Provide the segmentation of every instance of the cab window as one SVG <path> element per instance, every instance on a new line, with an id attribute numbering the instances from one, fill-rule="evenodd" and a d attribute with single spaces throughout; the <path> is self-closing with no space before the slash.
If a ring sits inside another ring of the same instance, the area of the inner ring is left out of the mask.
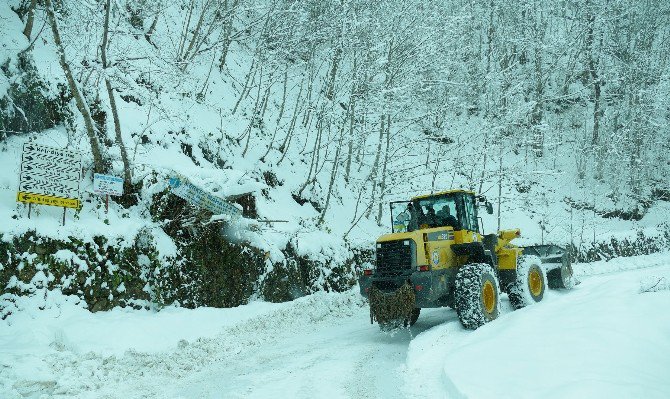
<path id="1" fill-rule="evenodd" d="M 460 213 L 459 218 L 460 219 L 464 229 L 472 231 L 478 231 L 478 223 L 477 218 L 476 207 L 474 201 L 474 196 L 465 194 L 467 195 L 461 195 L 458 202 L 460 203 L 459 209 Z"/>

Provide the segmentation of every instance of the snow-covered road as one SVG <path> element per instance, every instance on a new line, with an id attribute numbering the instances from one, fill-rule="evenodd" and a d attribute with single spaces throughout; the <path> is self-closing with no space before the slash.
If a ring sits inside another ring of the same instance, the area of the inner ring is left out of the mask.
<path id="1" fill-rule="evenodd" d="M 392 335 L 381 333 L 376 325 L 371 325 L 366 305 L 355 291 L 342 294 L 318 294 L 285 304 L 255 303 L 235 309 L 169 309 L 157 313 L 126 311 L 93 314 L 53 297 L 50 309 L 43 311 L 28 310 L 0 324 L 0 398 L 48 397 L 69 398 L 295 398 L 574 397 L 670 397 L 670 297 L 670 254 L 621 259 L 575 267 L 583 282 L 570 292 L 551 292 L 542 303 L 513 313 L 505 301 L 501 318 L 473 332 L 462 329 L 452 309 L 425 309 L 415 326 Z"/>

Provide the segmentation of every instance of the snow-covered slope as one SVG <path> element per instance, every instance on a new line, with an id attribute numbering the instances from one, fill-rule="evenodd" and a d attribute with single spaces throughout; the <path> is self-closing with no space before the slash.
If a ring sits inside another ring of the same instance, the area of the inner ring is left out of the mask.
<path id="1" fill-rule="evenodd" d="M 387 228 L 387 207 L 382 205 L 381 227 L 376 222 L 378 204 L 435 190 L 464 187 L 482 191 L 497 203 L 497 183 L 502 183 L 502 227 L 522 227 L 531 241 L 576 242 L 578 246 L 596 240 L 606 240 L 615 232 L 656 227 L 667 219 L 667 203 L 639 222 L 604 219 L 587 209 L 570 209 L 564 198 L 605 211 L 621 206 L 609 197 L 615 194 L 605 182 L 576 180 L 575 160 L 580 151 L 569 137 L 582 131 L 559 132 L 569 119 L 582 124 L 586 110 L 579 108 L 555 116 L 547 114 L 547 125 L 561 125 L 554 140 L 565 139 L 566 145 L 547 143 L 547 153 L 541 158 L 530 157 L 527 139 L 503 140 L 501 172 L 493 148 L 486 147 L 489 134 L 496 128 L 477 115 L 464 116 L 459 111 L 444 113 L 445 123 L 440 134 L 452 141 L 446 144 L 432 143 L 419 134 L 427 122 L 423 120 L 424 108 L 400 108 L 389 137 L 389 148 L 378 147 L 376 119 L 355 127 L 344 140 L 354 144 L 355 156 L 348 182 L 344 182 L 344 156 L 333 162 L 336 151 L 338 118 L 345 118 L 341 105 L 321 99 L 328 74 L 329 49 L 318 52 L 320 66 L 315 72 L 313 104 L 300 101 L 299 94 L 309 71 L 302 62 L 288 63 L 285 71 L 268 59 L 271 74 L 254 83 L 252 95 L 243 96 L 245 80 L 257 55 L 245 40 L 232 42 L 224 70 L 214 67 L 208 52 L 193 59 L 183 70 L 174 61 L 188 2 L 169 4 L 160 9 L 160 21 L 150 43 L 129 23 L 127 14 L 118 10 L 112 16 L 113 29 L 108 56 L 115 61 L 113 69 L 102 71 L 97 60 L 102 29 L 102 14 L 91 4 L 85 7 L 64 1 L 60 23 L 68 60 L 79 77 L 89 76 L 84 87 L 89 101 L 99 105 L 106 135 L 111 137 L 113 122 L 101 77 L 109 76 L 115 86 L 123 140 L 131 156 L 135 181 L 143 181 L 145 196 L 166 188 L 168 176 L 179 174 L 220 196 L 251 192 L 257 196 L 259 217 L 289 221 L 263 227 L 261 237 L 250 237 L 254 244 L 276 255 L 290 240 L 300 253 L 318 257 L 341 258 L 345 233 L 350 246 L 366 247 Z M 82 152 L 87 173 L 81 185 L 85 204 L 77 224 L 104 218 L 99 211 L 102 199 L 91 195 L 91 156 L 81 118 L 70 102 L 70 118 L 54 128 L 31 135 L 15 135 L 3 145 L 0 190 L 0 217 L 26 216 L 24 208 L 15 209 L 14 197 L 22 143 L 28 140 L 58 146 L 68 146 Z M 31 43 L 22 33 L 23 23 L 10 7 L 17 7 L 19 0 L 0 3 L 2 41 L 0 63 L 7 63 L 7 82 L 2 83 L 1 97 L 10 83 L 26 77 L 20 69 L 17 53 Z M 65 82 L 43 10 L 37 10 L 35 26 L 46 25 L 29 54 L 47 95 L 56 96 Z M 44 235 L 68 234 L 68 228 L 54 232 L 57 223 L 50 210 L 41 210 L 43 217 L 18 223 L 15 232 L 47 225 Z M 344 59 L 341 66 L 337 101 L 346 101 L 350 84 L 344 77 L 353 70 L 352 60 Z M 325 107 L 329 123 L 323 137 L 315 136 L 314 108 Z M 286 134 L 295 110 L 299 121 L 289 147 L 283 152 L 277 150 Z M 111 223 L 122 210 L 113 203 L 110 227 L 93 229 L 111 237 L 119 235 L 119 223 Z M 374 188 L 382 174 L 379 149 L 389 153 L 384 193 Z M 109 145 L 106 151 L 112 162 L 112 173 L 122 174 L 118 145 Z M 268 94 L 264 118 L 256 126 L 255 104 L 266 89 Z M 321 216 L 333 171 L 333 200 Z M 272 171 L 281 185 L 269 187 L 262 174 Z M 497 227 L 495 218 L 484 218 L 489 231 Z M 142 222 L 125 230 L 128 235 L 147 224 Z M 294 193 L 310 201 L 299 204 L 293 199 Z M 667 165 L 659 164 L 661 175 L 667 172 Z M 277 78 L 286 72 L 286 84 Z M 304 240 L 318 231 L 319 238 Z M 370 215 L 360 217 L 369 206 Z M 79 34 L 83 24 L 87 34 Z"/>
<path id="2" fill-rule="evenodd" d="M 670 395 L 670 382 L 665 378 L 670 366 L 670 343 L 666 338 L 670 332 L 670 316 L 662 310 L 670 305 L 670 294 L 667 283 L 670 279 L 670 256 L 666 254 L 631 258 L 621 258 L 617 261 L 575 265 L 576 273 L 583 282 L 571 291 L 552 291 L 540 305 L 505 313 L 497 320 L 473 332 L 462 330 L 457 321 L 446 323 L 418 336 L 409 346 L 406 380 L 411 387 L 421 386 L 422 390 L 407 390 L 408 397 L 537 398 L 591 397 L 596 398 L 662 398 Z M 428 375 L 425 370 L 440 370 Z M 649 290 L 658 281 L 659 287 Z M 592 273 L 605 274 L 592 277 Z M 424 376 L 424 381 L 417 383 Z"/>
<path id="3" fill-rule="evenodd" d="M 157 313 L 130 310 L 91 314 L 62 298 L 52 298 L 47 311 L 34 310 L 14 315 L 0 325 L 0 397 L 10 399 L 27 397 L 84 398 L 243 398 L 291 397 L 302 398 L 456 398 L 551 398 L 586 397 L 629 398 L 666 398 L 670 393 L 667 371 L 670 367 L 670 316 L 662 310 L 670 306 L 670 253 L 575 265 L 581 283 L 570 291 L 550 291 L 539 304 L 514 312 L 504 300 L 502 317 L 473 332 L 462 329 L 454 311 L 447 309 L 425 310 L 414 327 L 391 334 L 381 333 L 376 325 L 370 325 L 367 306 L 355 290 L 339 294 L 317 294 L 284 304 L 254 303 L 234 309 L 166 309 Z"/>

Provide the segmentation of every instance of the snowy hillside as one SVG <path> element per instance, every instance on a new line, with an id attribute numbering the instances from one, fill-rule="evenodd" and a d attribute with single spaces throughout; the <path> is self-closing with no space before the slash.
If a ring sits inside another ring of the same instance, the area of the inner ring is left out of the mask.
<path id="1" fill-rule="evenodd" d="M 408 19 L 392 5 L 361 1 L 338 5 L 315 2 L 291 4 L 246 1 L 122 2 L 112 2 L 107 16 L 104 2 L 54 2 L 53 20 L 44 4 L 15 0 L 0 4 L 2 135 L 0 214 L 6 243 L 33 230 L 43 239 L 73 236 L 86 243 L 99 236 L 124 248 L 139 240 L 153 247 L 141 253 L 165 265 L 178 261 L 194 241 L 192 223 L 206 223 L 193 208 L 166 192 L 168 178 L 179 176 L 222 198 L 248 193 L 253 196 L 254 218 L 282 221 L 233 228 L 236 241 L 261 252 L 264 262 L 253 258 L 252 286 L 245 290 L 258 291 L 268 278 L 301 280 L 299 292 L 350 285 L 354 277 L 352 249 L 370 250 L 375 239 L 389 228 L 387 202 L 459 186 L 486 194 L 500 212 L 484 218 L 484 230 L 521 227 L 525 243 L 553 242 L 598 255 L 599 246 L 615 239 L 633 241 L 641 234 L 653 241 L 667 232 L 668 116 L 666 93 L 669 75 L 658 64 L 648 64 L 649 71 L 662 71 L 651 84 L 649 118 L 634 122 L 654 125 L 654 134 L 633 138 L 630 125 L 619 132 L 615 122 L 623 123 L 622 109 L 607 101 L 600 126 L 603 139 L 600 148 L 587 148 L 594 112 L 589 85 L 576 78 L 586 56 L 606 48 L 586 48 L 573 59 L 547 51 L 539 62 L 573 69 L 550 69 L 543 96 L 567 89 L 568 106 L 543 101 L 539 123 L 536 99 L 518 91 L 532 86 L 532 80 L 507 81 L 506 71 L 482 64 L 467 48 L 470 38 L 456 35 L 463 30 L 473 35 L 492 21 L 477 19 L 476 11 L 423 4 Z M 60 226 L 60 210 L 39 206 L 28 220 L 26 206 L 15 204 L 22 145 L 29 141 L 77 150 L 84 158 L 84 176 L 80 184 L 83 207 Z M 557 30 L 550 48 L 562 49 L 590 20 L 578 9 L 560 9 L 545 24 Z M 131 177 L 127 197 L 112 203 L 109 214 L 103 212 L 104 198 L 91 193 L 93 171 Z M 531 49 L 536 49 L 527 32 L 496 26 L 489 44 L 497 57 L 508 51 L 504 37 L 517 37 Z M 88 112 L 83 114 L 63 67 L 63 61 L 71 71 Z M 316 272 L 295 271 L 288 261 L 296 256 L 314 264 Z M 473 72 L 485 74 L 491 86 L 472 89 Z M 623 135 L 639 141 L 635 154 L 617 139 Z M 650 19 L 648 35 L 661 35 L 667 27 Z M 480 12 L 504 19 L 510 11 L 503 7 Z M 607 36 L 608 21 L 599 21 L 595 35 Z M 660 54 L 665 43 L 651 41 L 650 53 Z M 394 21 L 389 28 L 373 22 L 385 15 Z M 587 19 L 569 26 L 560 25 L 571 16 Z M 619 65 L 600 65 L 609 75 L 617 73 Z M 423 41 L 416 41 L 435 26 L 441 26 Z M 467 57 L 469 63 L 455 64 L 452 57 Z M 100 142 L 99 166 L 92 143 Z M 531 71 L 517 59 L 519 72 Z M 414 55 L 413 62 L 402 55 L 406 51 Z M 652 18 L 641 8 L 639 18 Z"/>
<path id="2" fill-rule="evenodd" d="M 370 325 L 367 307 L 356 291 L 334 294 L 317 294 L 285 304 L 252 303 L 239 308 L 186 310 L 174 308 L 150 315 L 141 311 L 121 310 L 92 314 L 62 297 L 51 297 L 48 311 L 38 310 L 36 301 L 28 305 L 29 312 L 9 318 L 10 323 L 0 330 L 0 393 L 3 398 L 43 397 L 94 398 L 104 397 L 211 398 L 265 398 L 269 397 L 320 398 L 538 398 L 596 397 L 619 398 L 666 398 L 670 393 L 667 371 L 670 367 L 670 346 L 666 338 L 670 331 L 670 315 L 659 310 L 670 306 L 670 255 L 666 253 L 599 263 L 574 265 L 581 284 L 571 291 L 553 292 L 541 303 L 513 313 L 506 299 L 501 318 L 473 332 L 462 329 L 454 310 L 428 308 L 412 328 L 389 335 L 380 332 L 377 325 Z"/>

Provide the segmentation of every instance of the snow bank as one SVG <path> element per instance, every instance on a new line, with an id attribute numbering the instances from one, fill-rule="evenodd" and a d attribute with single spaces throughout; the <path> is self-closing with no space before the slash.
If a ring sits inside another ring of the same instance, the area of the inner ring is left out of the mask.
<path id="1" fill-rule="evenodd" d="M 16 351 L 41 352 L 55 346 L 78 354 L 92 352 L 105 356 L 120 355 L 129 350 L 153 353 L 175 348 L 180 340 L 190 341 L 203 337 L 212 337 L 221 332 L 223 328 L 249 319 L 271 310 L 271 305 L 261 302 L 255 302 L 245 306 L 225 310 L 205 307 L 189 310 L 183 308 L 167 307 L 158 312 L 125 308 L 116 308 L 110 311 L 92 313 L 87 310 L 85 304 L 74 296 L 64 296 L 56 291 L 48 291 L 44 294 L 50 297 L 46 301 L 37 296 L 20 297 L 22 311 L 9 316 L 6 321 L 0 322 L 1 352 L 10 353 Z"/>
<path id="2" fill-rule="evenodd" d="M 651 268 L 660 266 L 670 264 L 670 252 L 664 253 L 626 257 L 615 258 L 610 260 L 587 263 L 581 263 L 573 264 L 574 275 L 578 277 L 612 273 L 621 271 L 634 270 L 646 268 Z"/>
<path id="3" fill-rule="evenodd" d="M 76 298 L 56 295 L 44 311 L 41 300 L 24 304 L 24 310 L 0 322 L 0 398 L 18 398 L 22 395 L 58 394 L 70 397 L 101 397 L 93 390 L 117 383 L 125 378 L 145 380 L 145 373 L 154 389 L 146 389 L 154 395 L 156 386 L 169 385 L 172 378 L 178 378 L 214 362 L 219 362 L 245 351 L 245 347 L 256 347 L 282 334 L 297 335 L 303 330 L 325 322 L 331 323 L 360 311 L 365 303 L 357 292 L 353 290 L 342 294 L 319 293 L 288 303 L 277 304 L 258 302 L 236 308 L 224 309 L 202 308 L 191 310 L 180 308 L 166 308 L 158 312 L 117 309 L 107 312 L 90 313 L 81 306 Z M 137 396 L 139 383 L 129 385 L 132 396 Z M 112 397 L 129 397 L 115 391 Z"/>
<path id="4" fill-rule="evenodd" d="M 670 315 L 662 309 L 670 307 L 670 291 L 640 293 L 640 289 L 651 276 L 670 277 L 670 254 L 655 256 L 644 256 L 588 265 L 575 265 L 581 276 L 586 276 L 585 270 L 606 272 L 635 268 L 639 270 L 587 278 L 573 290 L 551 292 L 542 303 L 512 312 L 504 312 L 499 319 L 473 332 L 464 330 L 458 322 L 442 324 L 420 335 L 410 344 L 407 363 L 407 397 L 536 398 L 595 397 L 620 398 L 666 398 L 670 396 L 670 380 L 666 377 L 670 366 Z"/>

